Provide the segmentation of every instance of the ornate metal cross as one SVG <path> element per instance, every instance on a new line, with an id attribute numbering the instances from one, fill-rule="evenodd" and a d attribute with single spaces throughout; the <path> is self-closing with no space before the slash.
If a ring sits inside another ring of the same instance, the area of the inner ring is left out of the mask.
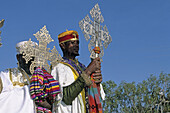
<path id="1" fill-rule="evenodd" d="M 1 39 L 1 35 L 0 38 L 0 48 L 2 46 Z"/>
<path id="2" fill-rule="evenodd" d="M 49 44 L 52 40 L 53 42 L 53 40 L 50 35 L 46 28 L 46 26 L 45 26 L 41 29 L 35 34 L 34 35 L 37 39 L 39 41 L 39 45 L 33 46 L 31 40 L 31 39 L 23 45 L 25 47 L 21 47 L 20 53 L 22 54 L 23 52 L 23 57 L 26 61 L 26 63 L 33 58 L 34 58 L 34 62 L 33 60 L 32 63 L 30 67 L 30 72 L 33 73 L 34 71 L 34 67 L 42 67 L 40 68 L 44 67 L 49 73 L 50 71 L 50 67 L 48 63 L 49 60 L 52 66 L 54 66 L 60 61 L 61 61 L 62 58 L 56 49 L 54 45 L 53 50 L 52 48 L 51 52 L 49 52 L 50 48 L 47 48 L 47 44 Z"/>
<path id="3" fill-rule="evenodd" d="M 0 29 L 3 25 L 5 20 L 3 18 L 0 22 Z M 0 32 L 0 48 L 2 44 L 1 41 L 1 30 Z"/>
<path id="4" fill-rule="evenodd" d="M 88 15 L 83 19 L 79 22 L 79 26 L 81 29 L 87 41 L 91 38 L 90 42 L 88 46 L 88 48 L 91 54 L 90 58 L 95 58 L 99 56 L 101 59 L 104 54 L 103 47 L 103 44 L 106 49 L 107 47 L 112 40 L 111 36 L 110 36 L 107 28 L 105 24 L 104 27 L 101 25 L 100 24 L 104 22 L 104 19 L 102 15 L 101 16 L 101 12 L 98 4 L 97 4 L 91 9 L 90 13 L 91 17 L 95 20 L 93 22 Z M 95 53 L 93 49 L 91 48 L 94 47 L 99 47 L 100 49 L 100 54 Z"/>

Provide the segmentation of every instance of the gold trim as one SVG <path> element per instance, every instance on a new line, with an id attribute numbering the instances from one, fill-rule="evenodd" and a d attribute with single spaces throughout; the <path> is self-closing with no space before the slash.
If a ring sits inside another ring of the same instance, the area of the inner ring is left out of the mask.
<path id="1" fill-rule="evenodd" d="M 22 69 L 20 68 L 18 68 L 20 71 L 24 79 L 25 80 L 25 79 L 30 83 L 27 84 L 30 84 L 31 80 L 27 73 Z M 23 75 L 26 75 L 27 78 L 25 78 L 25 76 Z M 24 81 L 24 82 L 25 82 L 25 81 Z"/>
<path id="2" fill-rule="evenodd" d="M 71 38 L 73 39 L 66 40 L 59 43 L 60 44 L 68 41 L 72 41 L 79 40 L 78 38 Z"/>
<path id="3" fill-rule="evenodd" d="M 18 85 L 22 87 L 26 84 L 22 83 L 21 83 L 17 81 L 11 83 L 13 83 L 13 87 L 14 86 Z"/>
<path id="4" fill-rule="evenodd" d="M 9 76 L 12 83 L 13 83 L 12 77 L 12 73 L 10 68 L 9 71 Z"/>
<path id="5" fill-rule="evenodd" d="M 13 81 L 12 76 L 12 72 L 10 67 L 9 70 L 9 76 L 11 81 L 13 85 L 14 86 L 19 85 L 20 87 L 24 87 L 22 86 L 30 84 L 30 80 L 31 82 L 30 78 L 26 72 L 20 68 L 17 68 L 21 73 L 23 77 L 24 83 L 20 83 L 19 81 L 18 78 L 19 80 L 18 76 L 20 75 L 17 75 L 17 79 L 18 81 Z M 25 74 L 26 75 L 28 79 L 25 78 Z M 27 84 L 26 82 L 27 80 Z M 25 80 L 26 80 L 26 81 L 25 82 Z M 28 82 L 29 82 L 29 83 L 28 84 Z"/>
<path id="6" fill-rule="evenodd" d="M 63 37 L 64 36 L 69 35 L 73 33 L 76 33 L 74 34 L 78 35 L 78 32 L 73 30 L 69 30 L 71 31 L 67 31 L 59 34 L 58 37 L 59 38 Z"/>
<path id="7" fill-rule="evenodd" d="M 3 84 L 1 78 L 0 76 L 0 95 L 3 89 Z"/>

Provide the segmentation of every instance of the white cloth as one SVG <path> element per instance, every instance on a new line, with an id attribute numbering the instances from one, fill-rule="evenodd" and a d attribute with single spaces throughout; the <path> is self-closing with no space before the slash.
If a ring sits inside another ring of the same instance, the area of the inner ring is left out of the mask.
<path id="1" fill-rule="evenodd" d="M 13 86 L 12 82 L 10 81 L 9 72 L 9 71 L 5 72 L 0 72 L 0 76 L 2 80 L 3 87 L 2 91 L 0 95 L 0 113 L 35 113 L 35 110 L 34 103 L 30 96 L 29 90 L 29 86 L 28 85 L 22 86 L 24 87 L 17 86 Z M 15 81 L 15 77 L 13 74 L 12 76 Z"/>
<path id="2" fill-rule="evenodd" d="M 20 50 L 21 50 L 27 47 L 27 44 L 25 44 L 30 42 L 28 41 L 22 41 L 16 44 L 16 46 L 17 54 L 21 54 Z M 30 43 L 29 46 L 35 47 L 39 45 L 35 42 L 31 41 L 31 45 Z"/>
<path id="3" fill-rule="evenodd" d="M 54 79 L 58 80 L 60 85 L 61 91 L 61 92 L 58 96 L 59 101 L 61 101 L 58 105 L 56 109 L 57 109 L 56 113 L 82 113 L 81 108 L 81 103 L 82 99 L 81 94 L 79 94 L 80 98 L 76 97 L 72 102 L 72 105 L 66 105 L 62 100 L 61 102 L 63 95 L 62 90 L 63 92 L 63 87 L 67 86 L 71 84 L 75 81 L 73 73 L 70 67 L 67 66 L 63 64 L 59 63 L 52 71 L 51 74 L 54 78 Z M 105 94 L 102 87 L 101 88 L 101 92 L 102 90 L 101 96 L 102 94 L 102 99 L 104 99 Z"/>

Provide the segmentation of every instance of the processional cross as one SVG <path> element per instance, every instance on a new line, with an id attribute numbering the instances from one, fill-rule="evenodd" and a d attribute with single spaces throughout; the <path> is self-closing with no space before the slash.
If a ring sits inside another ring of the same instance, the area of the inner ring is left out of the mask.
<path id="1" fill-rule="evenodd" d="M 3 25 L 5 20 L 3 18 L 0 22 L 0 29 Z M 1 39 L 1 30 L 0 33 L 0 48 L 2 46 Z"/>
<path id="2" fill-rule="evenodd" d="M 90 57 L 94 59 L 94 58 L 98 57 L 102 58 L 104 54 L 103 48 L 103 44 L 105 48 L 107 48 L 109 44 L 112 40 L 111 36 L 110 36 L 107 28 L 105 24 L 104 27 L 101 25 L 100 24 L 104 22 L 104 19 L 102 15 L 101 16 L 101 12 L 98 4 L 97 4 L 90 10 L 90 14 L 91 16 L 94 20 L 93 22 L 88 15 L 83 19 L 79 22 L 79 26 L 81 29 L 87 41 L 91 38 L 89 45 L 88 43 L 88 48 L 91 54 L 91 56 Z M 98 52 L 94 52 L 96 51 L 97 51 L 97 50 L 101 52 L 100 53 Z M 94 49 L 91 48 L 94 47 Z"/>
<path id="3" fill-rule="evenodd" d="M 55 45 L 52 50 L 50 51 L 52 52 L 49 52 L 50 48 L 47 48 L 47 44 L 48 44 L 52 41 L 54 41 L 51 37 L 49 33 L 46 28 L 46 26 L 45 26 L 41 29 L 35 34 L 34 35 L 37 39 L 39 41 L 39 45 L 35 45 L 34 47 L 31 41 L 31 39 L 23 45 L 25 47 L 21 47 L 20 53 L 22 54 L 23 52 L 23 57 L 26 61 L 26 63 L 34 57 L 34 61 L 32 61 L 32 63 L 30 67 L 30 71 L 33 75 L 34 69 L 34 67 L 40 67 L 40 68 L 44 67 L 49 73 L 50 71 L 50 67 L 48 63 L 49 60 L 51 62 L 49 63 L 53 66 L 54 66 L 59 62 L 63 59 L 62 58 L 56 49 Z"/>
<path id="4" fill-rule="evenodd" d="M 101 61 L 104 54 L 103 46 L 103 44 L 105 48 L 107 48 L 109 44 L 112 40 L 111 36 L 110 36 L 107 28 L 105 24 L 103 28 L 103 26 L 100 24 L 104 22 L 104 19 L 102 15 L 98 4 L 97 4 L 90 10 L 90 14 L 94 21 L 92 21 L 88 15 L 82 20 L 79 22 L 79 26 L 81 29 L 87 41 L 90 39 L 91 39 L 89 45 L 88 43 L 88 48 L 91 54 L 90 57 L 93 59 L 97 57 L 100 57 Z M 103 113 L 102 106 L 100 91 L 100 86 L 99 84 L 95 84 L 93 77 L 93 73 L 91 76 L 91 79 L 93 83 L 92 85 L 88 87 L 89 112 L 92 113 Z M 91 48 L 93 47 L 94 49 Z"/>

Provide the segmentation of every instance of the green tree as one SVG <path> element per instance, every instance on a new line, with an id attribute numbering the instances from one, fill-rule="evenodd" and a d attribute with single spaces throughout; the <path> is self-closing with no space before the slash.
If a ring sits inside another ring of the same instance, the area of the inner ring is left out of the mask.
<path id="1" fill-rule="evenodd" d="M 159 77 L 158 77 L 151 75 L 150 76 L 147 80 L 143 80 L 142 83 L 138 83 L 136 84 L 135 82 L 129 83 L 125 83 L 127 82 L 123 81 L 118 85 L 117 85 L 112 81 L 107 81 L 103 83 L 103 87 L 105 91 L 106 95 L 106 99 L 103 102 L 103 108 L 105 113 L 115 113 L 119 112 L 124 113 L 163 113 L 170 112 L 170 74 L 168 74 L 160 73 Z"/>

